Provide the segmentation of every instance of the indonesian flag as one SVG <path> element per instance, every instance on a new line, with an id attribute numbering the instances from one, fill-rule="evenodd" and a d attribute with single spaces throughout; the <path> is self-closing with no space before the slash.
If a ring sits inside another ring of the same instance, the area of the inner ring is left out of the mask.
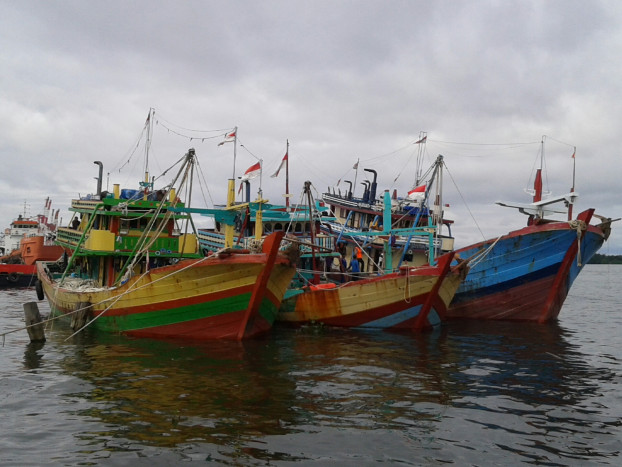
<path id="1" fill-rule="evenodd" d="M 224 140 L 217 145 L 220 146 L 228 142 L 234 141 L 236 136 L 236 132 L 234 130 L 233 132 L 226 134 Z"/>
<path id="2" fill-rule="evenodd" d="M 274 178 L 278 176 L 281 169 L 287 164 L 288 160 L 288 153 L 286 153 L 281 162 L 275 173 L 271 175 L 271 178 Z"/>
<path id="3" fill-rule="evenodd" d="M 424 184 L 425 185 L 418 186 L 412 189 L 408 192 L 407 198 L 410 199 L 421 199 L 425 195 L 426 185 Z"/>
<path id="4" fill-rule="evenodd" d="M 262 163 L 258 162 L 257 163 L 253 165 L 246 170 L 244 174 L 241 178 L 242 181 L 249 180 L 255 178 L 260 175 L 261 171 L 261 164 Z"/>

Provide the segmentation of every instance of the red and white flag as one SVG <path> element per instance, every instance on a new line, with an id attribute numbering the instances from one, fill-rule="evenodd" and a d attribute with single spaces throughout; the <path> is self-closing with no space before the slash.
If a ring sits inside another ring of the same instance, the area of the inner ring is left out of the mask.
<path id="1" fill-rule="evenodd" d="M 241 182 L 242 181 L 253 179 L 260 175 L 261 171 L 261 164 L 262 163 L 258 162 L 257 163 L 249 167 L 241 178 Z"/>
<path id="2" fill-rule="evenodd" d="M 274 178 L 278 176 L 280 171 L 288 162 L 288 153 L 286 153 L 281 162 L 275 173 L 271 175 L 271 178 Z"/>
<path id="3" fill-rule="evenodd" d="M 224 140 L 217 145 L 220 146 L 228 142 L 231 142 L 235 140 L 236 135 L 236 131 L 233 131 L 233 132 L 226 134 Z"/>
<path id="4" fill-rule="evenodd" d="M 408 192 L 407 198 L 410 199 L 422 199 L 425 194 L 426 186 L 425 184 L 416 187 L 412 189 Z"/>

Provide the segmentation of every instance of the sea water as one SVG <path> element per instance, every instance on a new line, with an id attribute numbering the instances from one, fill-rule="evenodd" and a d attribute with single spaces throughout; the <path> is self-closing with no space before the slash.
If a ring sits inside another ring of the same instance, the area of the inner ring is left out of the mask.
<path id="1" fill-rule="evenodd" d="M 277 327 L 266 337 L 245 342 L 208 342 L 194 345 L 85 332 L 74 336 L 67 324 L 56 322 L 46 330 L 47 342 L 33 345 L 23 329 L 5 336 L 0 352 L 0 465 L 178 465 L 184 462 L 219 465 L 479 465 L 622 465 L 622 266 L 588 265 L 577 279 L 563 307 L 558 323 L 543 325 L 524 323 L 452 323 L 433 333 L 411 335 L 311 327 L 296 329 Z M 0 290 L 0 333 L 23 327 L 23 303 L 37 300 L 34 289 Z M 50 313 L 44 302 L 38 302 L 42 314 Z"/>

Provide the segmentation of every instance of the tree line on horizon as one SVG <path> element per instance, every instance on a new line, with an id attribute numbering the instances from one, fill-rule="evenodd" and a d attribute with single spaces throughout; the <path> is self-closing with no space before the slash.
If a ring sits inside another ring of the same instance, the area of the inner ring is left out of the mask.
<path id="1" fill-rule="evenodd" d="M 622 255 L 611 255 L 595 254 L 590 260 L 588 264 L 622 264 Z"/>

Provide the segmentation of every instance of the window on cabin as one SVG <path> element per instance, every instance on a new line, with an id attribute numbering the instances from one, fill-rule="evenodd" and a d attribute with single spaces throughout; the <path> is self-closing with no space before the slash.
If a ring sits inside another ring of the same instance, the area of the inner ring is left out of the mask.
<path id="1" fill-rule="evenodd" d="M 294 231 L 298 233 L 301 233 L 302 231 L 302 227 L 301 223 L 296 223 L 295 225 L 295 229 Z"/>
<path id="2" fill-rule="evenodd" d="M 120 234 L 125 235 L 129 233 L 130 225 L 130 221 L 127 219 L 121 219 L 120 221 L 119 232 Z"/>
<path id="3" fill-rule="evenodd" d="M 277 231 L 282 231 L 283 229 L 283 227 L 281 223 L 276 223 L 274 226 L 274 230 Z"/>

